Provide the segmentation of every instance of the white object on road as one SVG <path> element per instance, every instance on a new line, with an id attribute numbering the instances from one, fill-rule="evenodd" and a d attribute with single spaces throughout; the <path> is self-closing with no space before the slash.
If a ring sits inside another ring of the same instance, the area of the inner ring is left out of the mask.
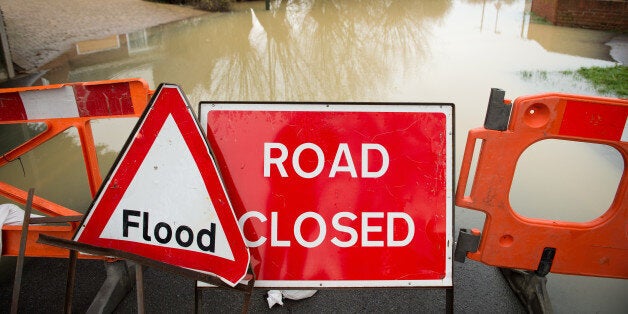
<path id="1" fill-rule="evenodd" d="M 311 297 L 318 291 L 316 290 L 269 290 L 267 299 L 269 307 L 270 308 L 276 304 L 283 305 L 283 298 L 295 300 L 299 300 Z"/>

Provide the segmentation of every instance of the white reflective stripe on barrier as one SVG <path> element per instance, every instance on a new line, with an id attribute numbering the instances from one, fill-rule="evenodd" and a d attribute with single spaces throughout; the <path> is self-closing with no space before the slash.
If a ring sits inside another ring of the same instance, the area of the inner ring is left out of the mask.
<path id="1" fill-rule="evenodd" d="M 20 92 L 19 94 L 28 118 L 29 119 L 66 118 L 79 117 L 78 107 L 72 86 L 64 86 L 60 88 L 45 90 L 37 90 Z M 50 109 L 54 107 L 54 111 Z"/>

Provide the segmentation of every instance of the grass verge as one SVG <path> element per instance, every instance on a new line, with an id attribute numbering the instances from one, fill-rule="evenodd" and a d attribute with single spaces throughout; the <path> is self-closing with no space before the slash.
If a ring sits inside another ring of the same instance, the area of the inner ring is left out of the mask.
<path id="1" fill-rule="evenodd" d="M 593 84 L 593 85 L 600 93 L 612 93 L 616 94 L 620 97 L 624 98 L 628 97 L 628 67 L 620 65 L 617 65 L 613 67 L 600 67 L 580 68 L 577 72 L 578 74 Z"/>

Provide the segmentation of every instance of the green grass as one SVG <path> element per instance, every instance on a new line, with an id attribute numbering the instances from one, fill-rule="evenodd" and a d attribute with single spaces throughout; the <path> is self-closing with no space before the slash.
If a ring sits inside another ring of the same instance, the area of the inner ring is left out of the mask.
<path id="1" fill-rule="evenodd" d="M 549 79 L 556 79 L 556 73 L 577 81 L 587 82 L 601 94 L 621 98 L 628 98 L 628 66 L 616 65 L 611 67 L 599 67 L 581 68 L 577 70 L 567 70 L 555 72 L 550 72 L 542 70 L 538 70 L 534 71 L 526 70 L 519 72 L 520 77 L 525 80 L 545 81 Z"/>
<path id="2" fill-rule="evenodd" d="M 613 93 L 623 98 L 628 97 L 628 67 L 620 65 L 617 65 L 613 67 L 601 67 L 581 68 L 576 72 L 594 85 L 594 87 L 601 93 Z"/>

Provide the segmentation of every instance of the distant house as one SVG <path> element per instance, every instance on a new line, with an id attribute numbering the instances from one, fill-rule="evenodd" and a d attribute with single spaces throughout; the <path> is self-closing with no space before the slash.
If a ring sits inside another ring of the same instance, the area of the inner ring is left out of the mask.
<path id="1" fill-rule="evenodd" d="M 592 29 L 624 32 L 628 31 L 628 1 L 624 0 L 532 0 L 531 11 L 535 14 L 546 19 L 554 25 L 585 28 Z"/>

